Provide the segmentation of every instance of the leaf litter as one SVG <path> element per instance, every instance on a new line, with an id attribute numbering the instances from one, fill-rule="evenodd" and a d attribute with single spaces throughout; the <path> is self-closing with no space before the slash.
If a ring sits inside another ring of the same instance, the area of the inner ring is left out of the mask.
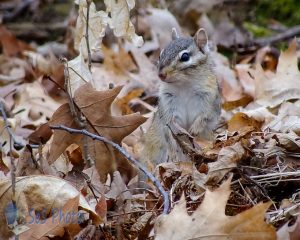
<path id="1" fill-rule="evenodd" d="M 221 126 L 216 130 L 214 142 L 198 142 L 178 130 L 178 137 L 189 154 L 193 154 L 193 162 L 165 163 L 155 167 L 154 174 L 169 193 L 171 208 L 169 214 L 162 214 L 162 199 L 157 189 L 150 182 L 147 189 L 139 189 L 135 176 L 137 171 L 120 153 L 106 144 L 76 134 L 55 130 L 51 134 L 49 126 L 62 125 L 76 129 L 83 129 L 77 123 L 66 96 L 70 95 L 76 110 L 87 120 L 86 129 L 94 134 L 102 136 L 120 145 L 138 159 L 142 136 L 149 123 L 134 109 L 138 109 L 146 116 L 151 115 L 155 108 L 159 81 L 153 60 L 157 58 L 157 53 L 171 38 L 159 36 L 168 26 L 157 24 L 158 19 L 168 19 L 167 24 L 180 28 L 172 13 L 153 8 L 148 11 L 154 15 L 140 14 L 140 21 L 145 21 L 144 37 L 145 45 L 141 48 L 143 41 L 134 27 L 130 14 L 135 5 L 135 1 L 104 1 L 107 11 L 97 11 L 92 0 L 89 9 L 89 51 L 86 40 L 87 12 L 88 6 L 86 0 L 75 1 L 79 7 L 74 40 L 78 56 L 60 63 L 49 52 L 47 57 L 15 37 L 2 24 L 0 29 L 3 60 L 5 64 L 0 69 L 0 100 L 7 117 L 1 114 L 1 190 L 0 204 L 3 208 L 14 198 L 23 215 L 19 216 L 17 226 L 21 226 L 28 215 L 29 207 L 36 209 L 45 208 L 49 214 L 54 206 L 68 212 L 83 209 L 90 213 L 86 226 L 82 227 L 51 220 L 51 215 L 45 216 L 43 225 L 25 225 L 30 229 L 20 234 L 21 239 L 40 239 L 44 236 L 56 236 L 60 239 L 88 234 L 106 239 L 144 239 L 148 238 L 163 239 L 299 239 L 299 233 L 300 127 L 300 80 L 296 40 L 291 42 L 289 48 L 266 65 L 260 66 L 264 60 L 269 61 L 269 49 L 262 49 L 257 51 L 253 62 L 248 57 L 230 69 L 227 58 L 219 53 L 214 54 L 217 74 L 222 88 L 223 106 Z M 103 52 L 104 63 L 93 63 L 90 72 L 88 59 L 90 52 Z M 4 218 L 0 218 L 2 236 L 12 236 Z M 68 77 L 70 89 L 60 90 L 63 94 L 53 96 L 53 89 L 61 89 Z M 85 151 L 94 162 L 95 166 L 87 166 Z M 124 39 L 104 44 L 106 37 Z M 22 145 L 10 144 L 11 134 Z M 148 36 L 153 39 L 146 39 L 146 33 L 151 28 L 151 23 L 156 25 Z M 17 162 L 17 171 L 12 171 L 14 162 Z M 101 224 L 101 232 L 92 226 Z M 10 181 L 17 172 L 16 183 Z M 32 145 L 24 147 L 29 139 Z M 108 27 L 112 29 L 110 33 L 104 30 Z M 49 82 L 53 84 L 50 91 Z"/>

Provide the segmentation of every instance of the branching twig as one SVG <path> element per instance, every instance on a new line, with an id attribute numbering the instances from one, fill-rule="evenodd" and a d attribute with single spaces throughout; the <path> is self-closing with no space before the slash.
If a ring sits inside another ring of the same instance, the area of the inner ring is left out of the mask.
<path id="1" fill-rule="evenodd" d="M 12 139 L 14 144 L 21 147 L 24 147 L 25 145 L 19 142 L 15 137 L 13 132 L 12 132 L 10 124 L 8 123 L 7 116 L 5 110 L 5 108 L 3 102 L 0 102 L 0 111 L 4 121 L 5 125 L 5 127 L 9 135 Z"/>
<path id="2" fill-rule="evenodd" d="M 144 167 L 141 163 L 136 160 L 122 148 L 122 147 L 115 143 L 105 138 L 105 137 L 94 134 L 83 129 L 82 130 L 70 128 L 63 125 L 60 125 L 56 126 L 50 126 L 51 129 L 59 130 L 63 130 L 74 134 L 81 134 L 89 137 L 93 139 L 94 140 L 100 141 L 110 145 L 115 149 L 119 151 L 123 156 L 133 164 L 139 168 L 153 183 L 158 189 L 162 195 L 164 200 L 164 209 L 162 213 L 167 214 L 169 210 L 169 198 L 168 194 L 164 189 L 158 179 L 154 177 L 154 175 L 148 171 L 146 167 Z"/>
<path id="3" fill-rule="evenodd" d="M 3 102 L 0 102 L 0 112 L 3 118 L 5 125 L 5 127 L 11 139 L 12 139 L 13 143 L 14 146 L 22 148 L 26 145 L 20 142 L 16 139 L 14 134 L 11 128 L 9 123 L 8 122 L 7 117 L 4 106 Z M 38 148 L 39 146 L 40 145 L 32 144 L 27 144 L 32 148 Z"/>

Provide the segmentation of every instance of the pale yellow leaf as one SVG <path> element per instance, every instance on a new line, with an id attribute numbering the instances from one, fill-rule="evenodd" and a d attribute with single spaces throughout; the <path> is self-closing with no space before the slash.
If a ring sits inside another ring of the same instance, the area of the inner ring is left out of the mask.
<path id="1" fill-rule="evenodd" d="M 267 71 L 265 73 L 260 65 L 257 65 L 255 71 L 251 71 L 252 76 L 254 76 L 255 82 L 255 99 L 257 103 L 263 106 L 270 107 L 274 107 L 280 104 L 285 101 L 293 99 L 300 99 L 300 74 L 297 63 L 297 55 L 296 51 L 297 45 L 296 41 L 294 40 L 286 51 L 282 52 L 279 58 L 277 69 L 275 74 Z"/>
<path id="2" fill-rule="evenodd" d="M 108 23 L 109 18 L 107 13 L 103 11 L 97 11 L 94 3 L 92 2 L 90 6 L 89 13 L 89 20 L 88 35 L 90 50 L 93 51 L 99 50 L 103 38 L 105 34 L 105 30 Z M 76 24 L 74 44 L 75 48 L 86 58 L 88 57 L 87 50 L 86 40 L 85 36 L 86 32 L 87 10 L 86 0 L 75 1 L 79 6 L 79 13 Z"/>
<path id="3" fill-rule="evenodd" d="M 110 27 L 112 28 L 114 33 L 116 37 L 123 37 L 132 42 L 135 46 L 140 47 L 143 43 L 143 38 L 135 33 L 135 30 L 133 25 L 131 21 L 130 20 L 130 11 L 135 5 L 135 1 L 133 0 L 104 0 L 104 2 L 107 8 L 106 11 L 111 14 L 111 18 L 109 22 Z"/>
<path id="4" fill-rule="evenodd" d="M 68 62 L 69 75 L 70 81 L 70 90 L 71 96 L 73 96 L 76 89 L 77 89 L 82 85 L 88 82 L 91 82 L 93 86 L 94 85 L 92 82 L 92 75 L 88 68 L 87 64 L 85 62 L 82 54 L 80 54 L 80 55 Z"/>

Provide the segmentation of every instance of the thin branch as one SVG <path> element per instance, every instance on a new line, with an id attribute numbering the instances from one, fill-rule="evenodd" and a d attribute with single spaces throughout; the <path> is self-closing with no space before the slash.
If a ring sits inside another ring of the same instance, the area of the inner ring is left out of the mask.
<path id="1" fill-rule="evenodd" d="M 158 179 L 154 177 L 154 175 L 148 171 L 146 167 L 143 166 L 140 162 L 136 160 L 120 146 L 117 144 L 105 138 L 105 137 L 94 134 L 83 129 L 82 130 L 70 128 L 63 125 L 56 125 L 54 126 L 50 126 L 51 129 L 59 130 L 63 130 L 73 134 L 81 134 L 89 137 L 93 139 L 94 140 L 100 141 L 110 145 L 115 149 L 118 151 L 128 160 L 134 165 L 138 167 L 138 169 L 142 171 L 153 183 L 157 188 L 163 197 L 164 201 L 164 205 L 163 214 L 167 214 L 169 210 L 169 198 L 168 194 L 164 189 Z"/>
<path id="2" fill-rule="evenodd" d="M 10 124 L 8 122 L 7 115 L 5 111 L 5 108 L 3 102 L 0 102 L 0 108 L 1 114 L 3 118 L 5 125 L 5 127 L 9 135 L 12 139 L 15 145 L 23 147 L 25 145 L 17 141 L 16 139 L 13 132 L 12 131 Z"/>
<path id="3" fill-rule="evenodd" d="M 91 0 L 86 0 L 87 6 L 87 11 L 86 28 L 86 32 L 85 36 L 87 48 L 88 60 L 88 66 L 90 73 L 91 71 L 91 54 L 89 42 L 89 16 L 90 10 Z"/>
<path id="4" fill-rule="evenodd" d="M 5 125 L 5 127 L 9 135 L 13 142 L 13 144 L 14 146 L 22 148 L 26 146 L 27 145 L 20 142 L 16 139 L 14 134 L 9 123 L 8 122 L 7 115 L 5 111 L 5 108 L 3 102 L 0 102 L 0 112 L 3 118 Z M 39 146 L 40 145 L 31 144 L 27 144 L 32 148 L 38 148 Z"/>
<path id="5" fill-rule="evenodd" d="M 9 136 L 9 149 L 10 155 L 11 173 L 11 178 L 12 196 L 12 203 L 16 209 L 16 198 L 15 194 L 16 190 L 16 168 L 12 151 L 13 151 L 13 145 L 15 141 L 13 132 L 12 132 L 10 124 L 9 124 L 5 110 L 4 104 L 1 100 L 0 103 L 0 108 L 3 119 L 4 120 L 5 128 Z M 17 239 L 17 236 L 14 238 Z"/>
<path id="6" fill-rule="evenodd" d="M 255 39 L 254 42 L 256 44 L 262 46 L 270 44 L 273 44 L 280 41 L 289 39 L 294 37 L 300 34 L 300 25 L 297 25 L 283 32 L 273 36 L 269 37 Z"/>

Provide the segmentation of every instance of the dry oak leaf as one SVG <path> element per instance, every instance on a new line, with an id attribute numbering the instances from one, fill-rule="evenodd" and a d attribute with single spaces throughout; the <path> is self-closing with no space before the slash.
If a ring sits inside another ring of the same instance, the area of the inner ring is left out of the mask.
<path id="1" fill-rule="evenodd" d="M 90 206 L 86 200 L 75 187 L 66 181 L 57 177 L 41 175 L 34 176 L 29 176 L 16 178 L 15 198 L 18 211 L 18 217 L 21 222 L 27 220 L 26 223 L 32 222 L 33 213 L 43 212 L 49 216 L 57 209 L 63 209 L 68 201 L 78 196 L 76 210 L 79 208 L 89 213 L 90 213 L 90 218 L 95 224 L 99 224 L 102 220 L 100 218 Z M 0 182 L 0 212 L 4 213 L 4 210 L 12 198 L 12 185 L 10 180 Z M 0 239 L 8 239 L 12 234 L 8 228 L 4 214 L 0 215 Z M 39 224 L 40 229 L 33 229 L 35 233 L 39 232 L 39 234 L 43 233 L 43 225 Z M 28 223 L 29 228 L 37 227 Z M 74 226 L 69 226 L 73 229 Z M 36 239 L 34 238 L 26 238 L 29 239 Z M 53 217 L 50 222 L 52 223 Z"/>
<path id="2" fill-rule="evenodd" d="M 206 179 L 206 184 L 215 184 L 220 182 L 227 173 L 237 166 L 237 162 L 241 160 L 245 154 L 245 151 L 241 143 L 242 142 L 238 142 L 231 146 L 227 146 L 221 149 L 218 155 L 218 159 L 214 162 L 208 163 L 208 173 Z"/>
<path id="3" fill-rule="evenodd" d="M 253 127 L 257 130 L 260 130 L 262 123 L 261 123 L 253 118 L 250 117 L 244 113 L 240 112 L 236 112 L 232 117 L 227 123 L 228 125 L 228 131 L 232 132 L 241 130 L 242 129 L 246 127 Z"/>
<path id="4" fill-rule="evenodd" d="M 271 203 L 260 203 L 254 206 L 254 207 L 234 216 L 229 216 L 225 215 L 225 209 L 230 193 L 230 184 L 231 180 L 230 179 L 225 182 L 217 189 L 213 191 L 207 190 L 203 201 L 199 208 L 191 215 L 188 215 L 186 207 L 186 201 L 182 197 L 180 201 L 168 215 L 161 215 L 156 221 L 154 229 L 155 229 L 155 240 L 163 240 L 167 239 L 171 240 L 194 239 L 221 240 L 221 239 L 232 240 L 276 240 L 276 233 L 274 227 L 264 222 L 264 215 Z"/>
<path id="5" fill-rule="evenodd" d="M 123 116 L 111 116 L 111 105 L 114 100 L 123 87 L 119 86 L 113 89 L 104 91 L 97 91 L 88 83 L 75 90 L 74 101 L 75 103 L 87 120 L 87 130 L 105 137 L 110 140 L 118 144 L 121 144 L 122 139 L 136 129 L 139 125 L 143 123 L 146 119 L 137 113 Z M 113 150 L 112 147 L 98 141 L 94 141 L 88 137 L 88 148 L 90 156 L 94 159 L 96 167 L 100 176 L 102 182 L 105 182 L 108 173 L 112 173 L 115 169 L 116 165 L 124 171 L 122 172 L 130 171 L 131 165 L 120 155 L 118 151 Z M 48 160 L 51 165 L 65 150 L 69 146 L 73 143 L 79 144 L 83 153 L 83 135 L 77 134 L 71 134 L 67 132 L 59 130 L 55 130 Z M 64 104 L 54 113 L 48 125 L 58 125 L 62 124 L 68 127 L 79 129 L 72 115 L 68 104 Z"/>
<path id="6" fill-rule="evenodd" d="M 33 212 L 26 218 L 28 222 L 27 226 L 31 229 L 20 234 L 19 240 L 39 240 L 48 239 L 48 236 L 52 236 L 61 237 L 65 236 L 65 234 L 72 236 L 76 235 L 81 229 L 79 224 L 71 224 L 67 221 L 81 221 L 76 217 L 80 216 L 78 210 L 79 199 L 79 195 L 70 199 L 60 208 L 60 212 L 58 216 L 67 216 L 64 218 L 56 217 L 56 213 L 46 219 L 39 219 L 38 215 Z M 72 216 L 77 216 L 73 218 L 67 219 L 68 214 L 72 213 Z M 36 221 L 32 220 L 36 218 Z M 53 210 L 54 212 L 57 210 Z"/>
<path id="7" fill-rule="evenodd" d="M 263 106 L 270 107 L 274 107 L 280 104 L 285 101 L 293 99 L 300 99 L 300 73 L 298 67 L 298 61 L 296 49 L 297 49 L 297 43 L 294 39 L 286 51 L 282 52 L 279 58 L 278 65 L 276 70 L 276 74 L 268 71 L 264 72 L 262 68 L 259 64 L 256 66 L 256 70 L 251 72 L 254 77 L 255 81 L 255 99 L 257 103 Z"/>

